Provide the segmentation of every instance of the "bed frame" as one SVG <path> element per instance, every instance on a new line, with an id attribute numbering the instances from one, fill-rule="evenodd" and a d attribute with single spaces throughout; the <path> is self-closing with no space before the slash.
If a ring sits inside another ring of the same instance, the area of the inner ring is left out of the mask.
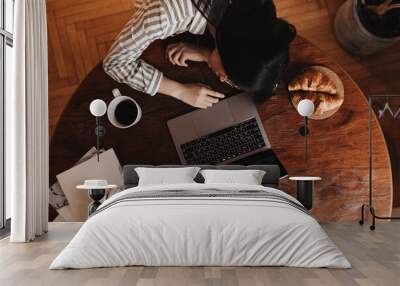
<path id="1" fill-rule="evenodd" d="M 251 169 L 262 170 L 267 171 L 263 178 L 262 183 L 263 186 L 278 188 L 279 186 L 280 173 L 280 169 L 278 165 L 252 165 L 248 166 L 234 165 L 219 165 L 217 166 L 213 165 L 196 165 L 202 169 L 208 169 L 231 170 L 246 170 Z M 168 168 L 191 167 L 184 165 L 161 165 L 157 166 L 151 165 L 125 165 L 122 170 L 123 176 L 123 188 L 126 189 L 134 187 L 138 185 L 139 178 L 135 170 L 136 167 L 148 167 L 150 168 L 155 167 Z M 199 183 L 203 183 L 204 179 L 200 173 L 199 173 L 195 179 L 195 181 Z"/>

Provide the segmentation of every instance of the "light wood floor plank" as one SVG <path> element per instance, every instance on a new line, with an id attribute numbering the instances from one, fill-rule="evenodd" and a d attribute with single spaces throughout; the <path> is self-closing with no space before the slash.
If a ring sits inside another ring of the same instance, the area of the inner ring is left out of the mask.
<path id="1" fill-rule="evenodd" d="M 343 224 L 335 223 L 323 224 L 323 227 L 331 238 L 345 254 L 352 264 L 353 269 L 314 269 L 279 267 L 127 267 L 78 270 L 48 270 L 49 265 L 58 253 L 63 249 L 80 227 L 81 223 L 51 223 L 48 234 L 29 244 L 10 244 L 7 238 L 0 241 L 0 286 L 28 285 L 32 286 L 61 285 L 71 286 L 76 285 L 125 285 L 148 286 L 207 286 L 211 285 L 242 286 L 288 285 L 311 286 L 325 285 L 366 286 L 397 286 L 400 269 L 400 223 L 379 223 L 375 232 L 369 231 L 368 227 L 355 224 Z"/>

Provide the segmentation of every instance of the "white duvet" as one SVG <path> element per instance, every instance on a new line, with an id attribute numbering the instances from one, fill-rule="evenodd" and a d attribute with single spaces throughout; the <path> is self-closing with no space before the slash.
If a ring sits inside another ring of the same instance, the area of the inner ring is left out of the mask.
<path id="1" fill-rule="evenodd" d="M 132 188 L 115 195 L 102 204 L 103 211 L 89 218 L 69 244 L 51 264 L 50 269 L 106 267 L 135 265 L 156 266 L 280 266 L 350 268 L 350 264 L 342 253 L 330 239 L 315 219 L 290 205 L 260 199 L 232 198 L 218 198 L 152 199 L 136 201 L 125 201 L 112 205 L 120 197 L 133 192 L 176 190 L 202 190 L 206 189 L 229 190 L 263 190 L 287 197 L 297 202 L 294 198 L 276 189 L 259 186 L 220 184 L 183 184 Z"/>

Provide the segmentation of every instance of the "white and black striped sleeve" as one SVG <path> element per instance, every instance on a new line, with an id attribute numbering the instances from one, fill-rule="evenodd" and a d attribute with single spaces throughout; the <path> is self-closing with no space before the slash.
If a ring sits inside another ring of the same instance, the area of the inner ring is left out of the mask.
<path id="1" fill-rule="evenodd" d="M 139 58 L 144 50 L 154 41 L 163 37 L 165 26 L 165 15 L 159 1 L 154 1 L 142 6 L 134 15 L 130 21 L 125 26 L 117 38 L 103 62 L 103 67 L 106 73 L 119 82 L 124 83 L 136 90 L 152 95 L 156 94 L 163 76 L 161 72 L 155 68 Z"/>

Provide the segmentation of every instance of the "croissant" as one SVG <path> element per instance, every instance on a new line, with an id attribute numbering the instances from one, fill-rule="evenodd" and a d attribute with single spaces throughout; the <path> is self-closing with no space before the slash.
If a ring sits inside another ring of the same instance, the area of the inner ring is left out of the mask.
<path id="1" fill-rule="evenodd" d="M 292 93 L 292 101 L 296 108 L 300 100 L 307 99 L 311 100 L 314 104 L 315 108 L 313 116 L 319 117 L 328 112 L 338 109 L 343 103 L 344 99 L 337 95 L 328 94 L 328 93 L 300 91 L 296 91 Z"/>
<path id="2" fill-rule="evenodd" d="M 298 76 L 294 80 L 289 83 L 288 87 L 289 91 L 308 91 L 323 92 L 335 95 L 337 93 L 337 89 L 335 83 L 326 75 L 319 71 L 315 69 L 310 68 L 305 70 Z"/>

